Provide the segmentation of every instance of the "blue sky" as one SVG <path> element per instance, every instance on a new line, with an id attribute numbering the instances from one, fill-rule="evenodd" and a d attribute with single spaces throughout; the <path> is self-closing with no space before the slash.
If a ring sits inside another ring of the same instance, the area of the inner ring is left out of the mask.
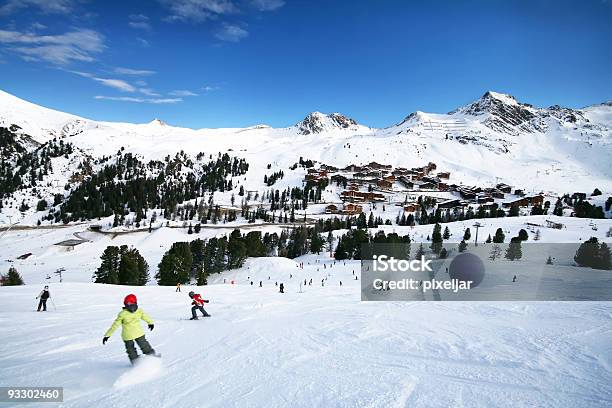
<path id="1" fill-rule="evenodd" d="M 381 127 L 396 123 L 412 111 L 446 112 L 480 97 L 487 89 L 512 94 L 519 100 L 541 106 L 556 104 L 579 107 L 612 99 L 612 1 L 424 1 L 162 0 L 134 1 L 54 0 L 0 0 L 0 88 L 32 102 L 98 120 L 146 122 L 158 117 L 174 125 L 193 127 L 234 127 L 264 123 L 274 126 L 290 126 L 311 111 L 341 112 L 367 125 Z"/>

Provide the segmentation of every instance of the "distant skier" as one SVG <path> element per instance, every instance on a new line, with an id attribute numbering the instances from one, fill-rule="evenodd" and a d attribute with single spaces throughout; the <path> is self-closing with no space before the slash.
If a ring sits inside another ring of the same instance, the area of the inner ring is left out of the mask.
<path id="1" fill-rule="evenodd" d="M 176 288 L 175 292 L 181 292 L 181 284 L 179 281 L 176 285 Z"/>
<path id="2" fill-rule="evenodd" d="M 513 277 L 512 283 L 513 281 L 513 283 L 516 282 L 517 278 L 515 274 Z"/>
<path id="3" fill-rule="evenodd" d="M 284 284 L 282 283 L 280 283 L 279 288 L 279 293 L 284 293 Z"/>
<path id="4" fill-rule="evenodd" d="M 38 306 L 37 311 L 41 311 L 42 307 L 43 311 L 47 311 L 46 303 L 49 298 L 51 297 L 50 294 L 49 288 L 48 286 L 44 286 L 44 288 L 39 294 L 36 298 L 36 299 L 40 299 Z"/>
<path id="5" fill-rule="evenodd" d="M 342 281 L 339 281 L 339 285 L 342 286 Z"/>
<path id="6" fill-rule="evenodd" d="M 260 279 L 259 286 L 260 287 L 262 287 L 262 282 Z"/>
<path id="7" fill-rule="evenodd" d="M 202 313 L 203 317 L 210 317 L 210 314 L 207 313 L 203 307 L 203 303 L 209 303 L 209 300 L 202 299 L 201 295 L 195 293 L 193 291 L 189 292 L 189 296 L 192 300 L 192 306 L 191 310 L 192 314 L 192 318 L 189 320 L 199 320 L 196 314 L 196 310 L 198 310 Z"/>
<path id="8" fill-rule="evenodd" d="M 154 330 L 154 322 L 143 310 L 138 308 L 136 295 L 130 294 L 124 298 L 124 307 L 103 337 L 103 343 L 104 345 L 118 327 L 122 325 L 122 338 L 125 344 L 126 351 L 132 365 L 139 356 L 134 343 L 138 344 L 143 353 L 147 355 L 153 355 L 157 356 L 154 350 L 145 338 L 144 332 L 139 321 L 144 320 L 148 325 L 150 331 Z"/>

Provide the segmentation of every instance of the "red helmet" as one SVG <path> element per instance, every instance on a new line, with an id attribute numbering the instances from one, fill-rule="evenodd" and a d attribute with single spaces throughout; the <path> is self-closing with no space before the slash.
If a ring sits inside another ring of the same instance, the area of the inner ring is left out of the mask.
<path id="1" fill-rule="evenodd" d="M 133 294 L 128 294 L 124 299 L 124 305 L 133 304 L 137 304 L 137 299 L 135 295 Z"/>

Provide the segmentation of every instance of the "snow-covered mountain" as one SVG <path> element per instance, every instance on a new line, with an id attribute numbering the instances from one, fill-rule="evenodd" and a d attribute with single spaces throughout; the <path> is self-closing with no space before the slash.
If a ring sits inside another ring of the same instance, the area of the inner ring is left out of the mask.
<path id="1" fill-rule="evenodd" d="M 418 111 L 409 115 L 401 123 L 380 129 L 370 128 L 338 113 L 327 114 L 313 112 L 295 125 L 285 128 L 273 128 L 263 125 L 244 128 L 194 129 L 171 126 L 158 119 L 144 124 L 105 122 L 91 120 L 41 107 L 0 91 L 0 127 L 13 127 L 22 138 L 33 141 L 26 148 L 57 138 L 72 143 L 76 151 L 94 158 L 114 154 L 121 148 L 148 159 L 160 159 L 179 151 L 213 154 L 230 151 L 244 158 L 256 169 L 272 163 L 276 169 L 287 169 L 301 157 L 339 166 L 375 161 L 396 166 L 411 167 L 433 162 L 440 168 L 452 173 L 457 183 L 487 183 L 502 181 L 529 189 L 565 192 L 575 189 L 612 191 L 612 104 L 608 103 L 577 109 L 559 107 L 539 108 L 518 101 L 511 96 L 494 92 L 487 92 L 477 100 L 446 114 L 432 114 Z M 262 184 L 258 173 L 252 182 Z"/>

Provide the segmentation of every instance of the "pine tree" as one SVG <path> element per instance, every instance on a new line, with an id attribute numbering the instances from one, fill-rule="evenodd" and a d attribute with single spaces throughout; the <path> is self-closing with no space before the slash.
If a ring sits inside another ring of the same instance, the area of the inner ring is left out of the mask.
<path id="1" fill-rule="evenodd" d="M 505 258 L 512 261 L 517 260 L 522 258 L 522 251 L 521 244 L 522 240 L 518 237 L 513 237 L 510 242 L 505 254 Z"/>
<path id="2" fill-rule="evenodd" d="M 448 252 L 446 248 L 442 248 L 440 251 L 439 255 L 439 259 L 446 259 L 448 256 Z"/>
<path id="3" fill-rule="evenodd" d="M 4 277 L 4 281 L 3 285 L 6 286 L 15 286 L 24 285 L 24 282 L 21 276 L 18 272 L 14 267 L 10 267 L 8 272 L 6 276 Z"/>
<path id="4" fill-rule="evenodd" d="M 118 276 L 119 278 L 119 284 L 126 285 L 137 285 L 139 281 L 140 274 L 138 261 L 134 255 L 133 251 L 127 249 L 127 246 L 122 246 L 120 249 L 120 260 Z"/>
<path id="5" fill-rule="evenodd" d="M 498 228 L 493 238 L 493 243 L 503 243 L 505 239 L 505 234 L 504 234 L 502 229 L 500 228 Z"/>
<path id="6" fill-rule="evenodd" d="M 493 245 L 489 255 L 489 259 L 492 261 L 494 261 L 501 256 L 501 248 L 498 244 L 494 244 L 496 245 Z"/>
<path id="7" fill-rule="evenodd" d="M 599 251 L 598 262 L 596 266 L 596 269 L 608 270 L 612 269 L 612 263 L 610 247 L 604 242 L 602 242 Z"/>
<path id="8" fill-rule="evenodd" d="M 425 255 L 425 251 L 422 243 L 420 243 L 420 244 L 415 255 L 415 259 L 420 259 Z"/>
<path id="9" fill-rule="evenodd" d="M 489 234 L 486 240 L 485 239 L 485 243 L 490 243 L 492 242 L 492 238 L 490 234 Z"/>
<path id="10" fill-rule="evenodd" d="M 526 230 L 521 228 L 518 234 L 518 238 L 522 241 L 527 241 L 528 239 L 528 234 Z"/>
<path id="11" fill-rule="evenodd" d="M 465 252 L 465 251 L 467 248 L 467 244 L 464 239 L 459 243 L 458 247 L 458 251 L 461 252 Z"/>
<path id="12" fill-rule="evenodd" d="M 471 232 L 469 227 L 465 230 L 463 238 L 464 241 L 469 241 L 471 238 Z"/>
<path id="13" fill-rule="evenodd" d="M 158 267 L 158 271 L 155 276 L 159 285 L 166 286 L 176 285 L 178 283 L 184 284 L 189 282 L 192 266 L 193 259 L 190 247 L 187 242 L 175 242 L 171 247 L 164 255 Z"/>
<path id="14" fill-rule="evenodd" d="M 431 247 L 433 253 L 438 254 L 442 248 L 443 242 L 443 238 L 441 232 L 441 227 L 439 223 L 436 223 L 433 230 L 431 238 L 431 242 L 430 249 Z"/>
<path id="15" fill-rule="evenodd" d="M 115 246 L 108 246 L 101 256 L 101 264 L 94 274 L 93 278 L 95 283 L 114 284 L 119 284 L 119 271 L 120 261 L 119 248 Z"/>
<path id="16" fill-rule="evenodd" d="M 590 239 L 582 243 L 579 247 L 574 257 L 575 262 L 580 266 L 594 267 L 598 262 L 600 248 L 598 240 L 596 237 L 591 237 Z"/>
<path id="17" fill-rule="evenodd" d="M 445 226 L 444 232 L 442 237 L 444 240 L 448 240 L 449 239 L 451 235 L 448 226 Z"/>

